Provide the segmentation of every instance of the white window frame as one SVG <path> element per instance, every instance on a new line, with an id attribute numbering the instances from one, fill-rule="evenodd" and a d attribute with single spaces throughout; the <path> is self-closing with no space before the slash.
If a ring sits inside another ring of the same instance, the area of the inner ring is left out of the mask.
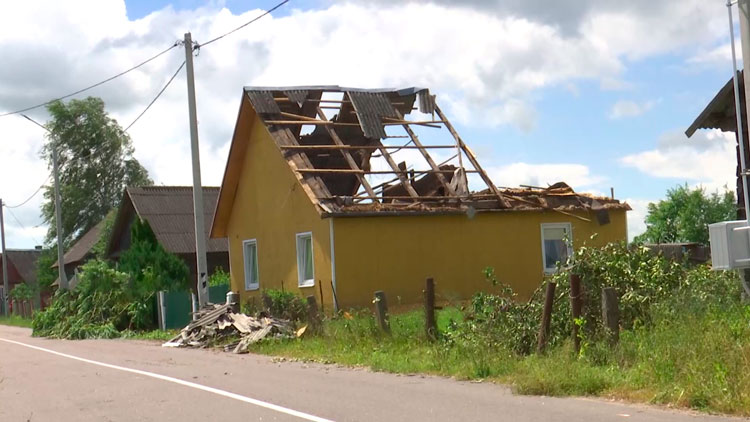
<path id="1" fill-rule="evenodd" d="M 573 249 L 572 245 L 573 239 L 572 227 L 571 223 L 542 223 L 540 231 L 542 252 L 542 266 L 545 274 L 554 274 L 558 268 L 555 267 L 551 268 L 547 268 L 546 263 L 546 250 L 544 233 L 545 229 L 564 229 L 568 238 L 565 239 L 567 246 L 567 256 L 570 257 L 573 255 Z"/>
<path id="2" fill-rule="evenodd" d="M 315 272 L 314 257 L 313 236 L 312 232 L 303 232 L 301 233 L 297 233 L 295 239 L 296 256 L 298 279 L 298 287 L 313 287 L 315 284 Z M 304 257 L 300 254 L 300 239 L 309 237 L 310 241 L 311 254 L 312 278 L 310 279 L 305 279 L 304 276 L 303 261 Z"/>
<path id="3" fill-rule="evenodd" d="M 245 291 L 251 291 L 260 289 L 259 271 L 258 248 L 258 243 L 256 239 L 247 239 L 242 242 L 242 248 L 244 268 L 244 285 Z M 247 252 L 247 245 L 254 245 L 256 266 L 255 271 L 258 276 L 254 283 L 252 282 L 251 277 L 253 273 L 250 267 L 251 260 L 248 259 Z"/>

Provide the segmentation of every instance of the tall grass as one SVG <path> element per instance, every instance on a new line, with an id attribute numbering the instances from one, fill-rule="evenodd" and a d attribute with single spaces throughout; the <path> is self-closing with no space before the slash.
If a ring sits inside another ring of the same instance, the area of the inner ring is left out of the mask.
<path id="1" fill-rule="evenodd" d="M 314 361 L 368 367 L 377 371 L 400 373 L 422 373 L 455 377 L 461 379 L 485 379 L 510 384 L 516 393 L 561 396 L 577 395 L 610 397 L 740 415 L 750 415 L 750 308 L 739 303 L 717 307 L 676 297 L 674 301 L 684 303 L 655 306 L 650 313 L 651 323 L 622 332 L 620 343 L 615 347 L 589 339 L 577 355 L 568 341 L 554 347 L 544 354 L 524 356 L 489 342 L 451 340 L 445 335 L 433 344 L 425 338 L 422 312 L 413 312 L 391 316 L 391 336 L 380 332 L 371 312 L 354 313 L 352 319 L 340 318 L 326 322 L 322 334 L 291 340 L 261 342 L 252 348 L 256 352 Z M 450 308 L 437 312 L 440 332 L 450 332 L 451 326 L 465 317 L 460 309 Z"/>

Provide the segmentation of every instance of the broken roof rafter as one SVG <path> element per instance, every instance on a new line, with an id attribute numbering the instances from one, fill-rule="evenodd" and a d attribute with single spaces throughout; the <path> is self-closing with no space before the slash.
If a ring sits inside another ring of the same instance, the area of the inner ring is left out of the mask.
<path id="1" fill-rule="evenodd" d="M 469 207 L 489 211 L 525 209 L 543 210 L 556 208 L 554 202 L 548 205 L 545 191 L 531 198 L 512 190 L 497 188 L 480 165 L 476 156 L 465 143 L 427 90 L 418 88 L 369 90 L 334 86 L 309 86 L 305 87 L 244 88 L 251 106 L 310 198 L 324 216 L 385 212 L 389 209 L 418 213 L 466 212 Z M 432 126 L 449 131 L 454 142 L 431 144 L 419 138 L 430 139 L 429 132 L 416 133 L 415 129 Z M 469 192 L 467 174 L 478 174 L 488 189 L 481 192 Z M 419 151 L 420 164 L 400 162 L 395 153 Z M 591 207 L 570 190 L 571 202 L 564 205 L 570 209 L 585 210 Z M 455 150 L 445 162 L 437 164 L 429 151 Z M 382 140 L 395 137 L 409 139 L 402 145 L 385 145 Z M 404 117 L 416 109 L 428 117 L 414 117 L 410 120 Z M 379 163 L 371 162 L 375 158 L 383 158 Z M 394 132 L 398 126 L 404 135 Z"/>

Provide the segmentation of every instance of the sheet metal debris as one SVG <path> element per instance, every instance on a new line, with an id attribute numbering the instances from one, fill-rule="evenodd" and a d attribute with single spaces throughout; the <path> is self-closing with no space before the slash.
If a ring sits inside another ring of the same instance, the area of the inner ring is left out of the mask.
<path id="1" fill-rule="evenodd" d="M 237 336 L 240 339 L 224 346 L 224 350 L 236 353 L 247 353 L 248 346 L 270 336 L 278 338 L 291 338 L 298 335 L 289 321 L 271 317 L 262 317 L 256 318 L 240 313 L 232 312 L 232 306 L 228 304 L 223 305 L 211 305 L 198 313 L 199 318 L 189 324 L 175 337 L 162 345 L 164 347 L 193 347 L 204 348 Z"/>

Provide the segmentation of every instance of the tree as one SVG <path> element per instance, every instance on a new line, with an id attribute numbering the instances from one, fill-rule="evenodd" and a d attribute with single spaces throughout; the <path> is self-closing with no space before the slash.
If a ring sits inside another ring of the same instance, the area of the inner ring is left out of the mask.
<path id="1" fill-rule="evenodd" d="M 658 243 L 681 242 L 696 242 L 707 244 L 709 240 L 708 224 L 736 219 L 736 208 L 734 194 L 727 189 L 720 195 L 717 191 L 708 195 L 702 187 L 691 189 L 686 185 L 680 185 L 667 191 L 666 199 L 648 205 L 648 213 L 645 220 L 647 227 L 645 232 L 635 238 L 636 241 Z"/>
<path id="2" fill-rule="evenodd" d="M 105 110 L 104 102 L 100 98 L 89 97 L 82 100 L 72 100 L 67 103 L 56 101 L 46 106 L 52 118 L 46 125 L 48 130 L 47 141 L 41 153 L 51 170 L 53 147 L 57 149 L 62 210 L 61 215 L 64 245 L 69 245 L 79 236 L 104 219 L 108 212 L 118 205 L 125 186 L 140 186 L 152 184 L 147 171 L 133 156 L 133 149 L 130 137 Z M 42 217 L 49 226 L 46 241 L 51 242 L 56 236 L 54 197 L 54 186 L 47 186 L 44 192 L 45 201 L 42 207 Z"/>

